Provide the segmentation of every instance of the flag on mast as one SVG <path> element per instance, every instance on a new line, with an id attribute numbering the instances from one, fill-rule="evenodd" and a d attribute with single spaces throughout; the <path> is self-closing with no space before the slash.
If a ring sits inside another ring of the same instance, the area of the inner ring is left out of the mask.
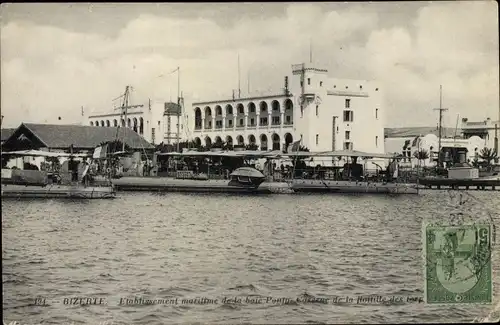
<path id="1" fill-rule="evenodd" d="M 94 150 L 93 157 L 95 159 L 101 159 L 106 158 L 108 149 L 108 144 L 104 144 L 104 145 L 96 147 Z"/>
<path id="2" fill-rule="evenodd" d="M 288 152 L 298 152 L 300 148 L 301 139 L 297 141 L 292 143 L 288 146 L 287 151 Z"/>

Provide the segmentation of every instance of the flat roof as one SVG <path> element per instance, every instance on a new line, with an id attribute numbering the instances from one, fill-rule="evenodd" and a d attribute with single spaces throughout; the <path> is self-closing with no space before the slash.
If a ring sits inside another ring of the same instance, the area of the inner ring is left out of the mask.
<path id="1" fill-rule="evenodd" d="M 196 102 L 192 103 L 192 106 L 206 105 L 213 104 L 231 103 L 231 102 L 235 103 L 239 101 L 249 101 L 263 99 L 276 98 L 291 97 L 294 95 L 290 94 L 286 94 L 282 93 L 284 94 L 272 94 L 259 96 L 255 96 L 239 98 L 219 100 L 208 101 Z"/>
<path id="2" fill-rule="evenodd" d="M 439 131 L 437 127 L 401 127 L 399 128 L 384 128 L 384 134 L 385 138 L 398 138 L 411 137 L 424 136 L 428 134 L 433 134 L 437 136 L 439 135 Z M 461 129 L 450 128 L 446 128 L 442 127 L 442 138 L 450 137 L 452 138 L 456 135 L 461 135 Z"/>

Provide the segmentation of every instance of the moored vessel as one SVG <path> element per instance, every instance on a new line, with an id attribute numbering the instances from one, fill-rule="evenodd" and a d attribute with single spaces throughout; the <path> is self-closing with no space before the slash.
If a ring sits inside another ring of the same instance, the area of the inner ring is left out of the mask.
<path id="1" fill-rule="evenodd" d="M 327 192 L 334 193 L 369 193 L 392 194 L 418 194 L 418 187 L 414 184 L 410 184 L 399 181 L 392 176 L 393 170 L 372 174 L 364 173 L 360 164 L 346 164 L 342 166 L 319 168 L 309 168 L 301 169 L 297 168 L 297 157 L 325 157 L 330 160 L 334 157 L 344 157 L 369 159 L 374 157 L 388 159 L 396 159 L 391 155 L 375 154 L 353 151 L 322 152 L 318 153 L 303 152 L 293 153 L 246 151 L 220 151 L 202 152 L 193 151 L 181 153 L 156 153 L 152 161 L 157 161 L 156 171 L 154 176 L 136 177 L 123 177 L 111 180 L 117 190 L 140 191 L 226 192 L 259 193 Z M 293 161 L 293 170 L 281 171 L 270 170 L 274 159 L 287 159 Z M 248 160 L 267 160 L 262 171 L 257 170 L 254 164 L 249 164 Z M 169 167 L 162 169 L 162 163 L 157 160 L 161 157 L 167 157 Z M 226 159 L 227 165 L 216 163 L 222 159 Z M 238 163 L 227 163 L 227 159 L 236 159 Z M 175 163 L 168 158 L 176 159 Z"/>
<path id="2" fill-rule="evenodd" d="M 25 151 L 2 152 L 2 155 L 7 155 L 19 157 L 31 157 L 60 158 L 65 157 L 69 159 L 61 166 L 55 167 L 51 164 L 47 164 L 43 166 L 51 166 L 44 170 L 32 169 L 34 170 L 13 168 L 12 169 L 2 168 L 1 175 L 2 184 L 1 187 L 1 198 L 44 198 L 95 199 L 106 199 L 116 197 L 116 192 L 111 183 L 94 184 L 89 174 L 89 163 L 86 161 L 91 157 L 85 154 L 76 154 L 58 153 L 33 150 L 23 150 Z M 84 161 L 76 161 L 80 159 Z"/>

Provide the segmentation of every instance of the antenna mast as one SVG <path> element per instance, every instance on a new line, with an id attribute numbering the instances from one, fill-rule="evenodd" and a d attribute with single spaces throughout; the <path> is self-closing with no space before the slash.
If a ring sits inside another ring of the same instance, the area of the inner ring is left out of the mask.
<path id="1" fill-rule="evenodd" d="M 442 144 L 441 146 L 442 134 L 442 126 L 443 112 L 448 110 L 447 108 L 443 108 L 442 105 L 442 85 L 440 85 L 440 107 L 433 110 L 439 110 L 439 125 L 438 130 L 439 134 L 438 145 L 438 166 L 440 167 L 442 163 L 441 158 L 441 150 Z"/>

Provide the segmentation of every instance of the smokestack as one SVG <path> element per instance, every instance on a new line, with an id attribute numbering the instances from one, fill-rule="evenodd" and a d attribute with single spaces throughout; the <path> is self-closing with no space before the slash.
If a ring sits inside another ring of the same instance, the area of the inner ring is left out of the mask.
<path id="1" fill-rule="evenodd" d="M 285 95 L 288 95 L 288 76 L 285 76 L 284 83 L 285 81 L 284 87 Z"/>

